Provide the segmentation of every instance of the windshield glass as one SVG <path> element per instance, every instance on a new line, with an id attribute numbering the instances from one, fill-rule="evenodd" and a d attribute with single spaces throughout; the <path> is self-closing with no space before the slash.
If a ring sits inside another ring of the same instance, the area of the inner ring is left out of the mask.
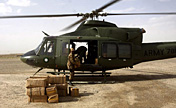
<path id="1" fill-rule="evenodd" d="M 37 55 L 45 39 L 43 39 L 43 40 L 35 50 L 35 52 Z"/>
<path id="2" fill-rule="evenodd" d="M 45 41 L 40 49 L 40 55 L 44 55 L 53 56 L 54 55 L 55 45 L 54 40 L 47 40 L 49 41 Z"/>

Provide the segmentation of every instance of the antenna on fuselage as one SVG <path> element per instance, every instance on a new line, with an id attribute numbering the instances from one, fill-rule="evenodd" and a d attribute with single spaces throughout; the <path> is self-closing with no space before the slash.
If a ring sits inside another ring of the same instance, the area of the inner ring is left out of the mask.
<path id="1" fill-rule="evenodd" d="M 42 31 L 42 33 L 44 33 L 47 37 L 49 36 L 51 36 L 46 33 L 47 32 Z"/>

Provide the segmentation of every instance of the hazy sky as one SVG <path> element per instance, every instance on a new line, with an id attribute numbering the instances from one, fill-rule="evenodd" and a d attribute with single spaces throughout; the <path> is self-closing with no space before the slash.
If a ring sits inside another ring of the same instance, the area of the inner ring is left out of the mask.
<path id="1" fill-rule="evenodd" d="M 76 29 L 76 26 L 70 30 L 62 32 L 60 30 L 69 25 L 80 19 L 79 17 L 69 17 L 65 18 L 44 18 L 22 19 L 0 19 L 0 54 L 17 53 L 24 53 L 37 47 L 42 40 L 44 36 L 41 31 L 44 31 L 51 35 L 58 35 L 72 31 Z M 0 16 L 7 15 L 33 15 L 44 14 L 81 13 L 91 12 L 91 11 L 96 9 L 111 1 L 112 0 L 0 0 Z M 104 18 L 100 18 L 100 20 L 104 19 L 111 22 L 116 23 L 120 27 L 134 27 L 143 28 L 148 32 L 144 36 L 144 42 L 149 42 L 172 41 L 176 41 L 176 15 L 154 16 L 111 16 Z M 176 12 L 176 0 L 121 0 L 121 1 L 111 6 L 103 11 L 111 13 L 113 12 L 117 13 L 121 13 L 128 12 L 126 13 L 135 12 Z"/>

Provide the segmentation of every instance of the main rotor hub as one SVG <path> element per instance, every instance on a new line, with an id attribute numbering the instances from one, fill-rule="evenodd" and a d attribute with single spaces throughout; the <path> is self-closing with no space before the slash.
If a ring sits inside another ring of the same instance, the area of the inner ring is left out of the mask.
<path id="1" fill-rule="evenodd" d="M 93 18 L 91 19 L 95 18 L 98 18 L 100 16 L 104 17 L 102 16 L 106 17 L 107 15 L 107 13 L 99 13 L 95 11 L 92 11 L 92 13 L 88 13 L 82 14 L 84 13 L 78 13 L 77 17 L 81 16 L 87 18 Z"/>

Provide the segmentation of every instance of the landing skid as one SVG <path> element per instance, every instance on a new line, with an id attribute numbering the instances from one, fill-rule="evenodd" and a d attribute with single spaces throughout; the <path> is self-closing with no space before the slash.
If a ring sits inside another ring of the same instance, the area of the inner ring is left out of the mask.
<path id="1" fill-rule="evenodd" d="M 112 72 L 107 72 L 104 71 L 100 72 L 75 72 L 74 78 L 75 77 L 104 77 L 104 82 L 106 82 L 106 77 L 109 77 L 111 73 Z M 65 74 L 63 75 L 70 74 L 70 72 L 66 72 L 65 71 L 61 72 L 46 72 L 50 74 L 56 75 Z"/>

